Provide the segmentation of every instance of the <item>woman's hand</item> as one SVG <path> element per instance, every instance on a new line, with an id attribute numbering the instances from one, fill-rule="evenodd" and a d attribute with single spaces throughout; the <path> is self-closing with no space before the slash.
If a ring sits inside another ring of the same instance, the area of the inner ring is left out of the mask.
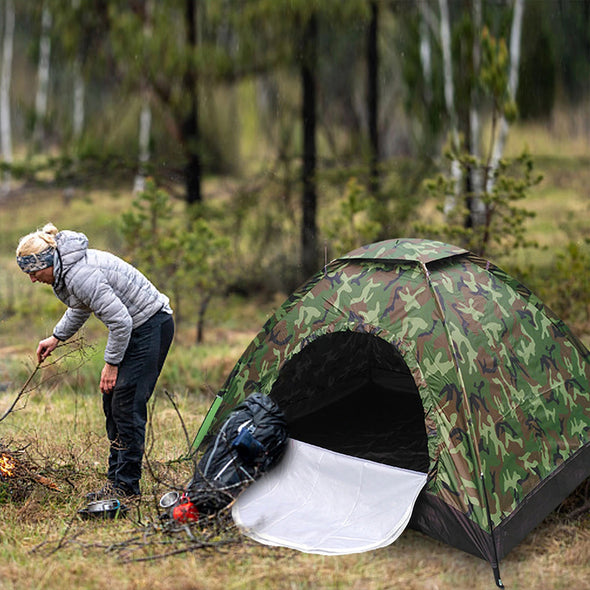
<path id="1" fill-rule="evenodd" d="M 40 363 L 47 358 L 60 342 L 54 335 L 40 341 L 36 352 L 38 361 Z"/>
<path id="2" fill-rule="evenodd" d="M 118 367 L 107 363 L 106 363 L 101 372 L 100 389 L 103 394 L 110 394 L 113 390 L 115 386 L 118 374 Z"/>

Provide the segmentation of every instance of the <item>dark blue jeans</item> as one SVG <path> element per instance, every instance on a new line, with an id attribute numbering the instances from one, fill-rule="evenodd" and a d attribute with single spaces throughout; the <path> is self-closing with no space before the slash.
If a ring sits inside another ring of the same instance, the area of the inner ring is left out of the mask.
<path id="1" fill-rule="evenodd" d="M 160 311 L 138 328 L 133 330 L 127 350 L 119 366 L 116 384 L 111 394 L 103 394 L 103 407 L 106 419 L 106 429 L 110 444 L 107 478 L 113 486 L 124 493 L 133 495 L 140 494 L 141 468 L 145 442 L 145 430 L 147 418 L 147 403 L 152 394 L 161 371 L 174 335 L 174 321 L 172 315 Z"/>

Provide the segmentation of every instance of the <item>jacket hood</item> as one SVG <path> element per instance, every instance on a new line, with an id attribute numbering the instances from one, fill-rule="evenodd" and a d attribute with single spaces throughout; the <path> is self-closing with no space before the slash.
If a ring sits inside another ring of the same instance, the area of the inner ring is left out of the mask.
<path id="1" fill-rule="evenodd" d="M 88 247 L 88 238 L 84 233 L 67 230 L 63 230 L 56 235 L 56 241 L 57 245 L 56 252 L 56 259 L 54 267 L 54 274 L 56 278 L 53 284 L 57 285 L 72 266 L 80 260 L 85 257 Z"/>

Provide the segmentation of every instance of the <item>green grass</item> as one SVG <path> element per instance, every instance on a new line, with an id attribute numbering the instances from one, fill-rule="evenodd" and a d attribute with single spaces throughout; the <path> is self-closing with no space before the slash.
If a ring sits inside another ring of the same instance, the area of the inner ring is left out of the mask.
<path id="1" fill-rule="evenodd" d="M 76 373 L 69 373 L 25 396 L 27 405 L 0 424 L 0 440 L 29 445 L 26 453 L 39 472 L 59 484 L 59 493 L 38 485 L 25 500 L 0 503 L 0 586 L 2 590 L 79 588 L 100 590 L 114 587 L 132 590 L 143 588 L 170 589 L 345 589 L 374 590 L 387 588 L 438 589 L 472 588 L 476 590 L 494 587 L 491 569 L 485 562 L 408 529 L 392 546 L 374 552 L 338 557 L 309 555 L 285 549 L 263 547 L 237 535 L 233 529 L 224 529 L 219 539 L 231 541 L 228 545 L 195 548 L 184 554 L 158 558 L 184 544 L 187 538 L 182 534 L 172 537 L 153 530 L 159 522 L 156 501 L 170 487 L 165 484 L 183 485 L 191 475 L 192 465 L 188 462 L 174 462 L 188 452 L 182 422 L 191 436 L 195 434 L 210 402 L 207 395 L 184 386 L 182 369 L 175 365 L 192 364 L 198 373 L 206 366 L 221 377 L 219 367 L 232 364 L 256 330 L 237 332 L 233 319 L 210 335 L 212 344 L 201 348 L 181 343 L 192 335 L 181 332 L 153 399 L 147 448 L 150 468 L 144 471 L 141 512 L 132 511 L 130 518 L 114 522 L 87 522 L 76 517 L 86 491 L 102 486 L 107 448 L 99 396 L 93 383 L 102 361 L 91 360 Z M 501 562 L 503 580 L 510 589 L 548 589 L 583 588 L 590 575 L 590 519 L 570 523 L 553 514 Z M 32 363 L 24 363 L 12 388 L 0 396 L 0 408 L 7 407 Z M 164 382 L 170 388 L 177 410 L 163 392 Z M 234 300 L 236 315 L 242 307 Z M 220 384 L 212 380 L 212 390 Z"/>
<path id="2" fill-rule="evenodd" d="M 91 589 L 204 589 L 211 590 L 244 589 L 346 589 L 373 590 L 386 588 L 439 589 L 471 588 L 477 590 L 495 587 L 489 564 L 408 529 L 394 545 L 373 552 L 337 557 L 312 555 L 258 545 L 225 528 L 218 540 L 232 540 L 232 544 L 194 549 L 184 554 L 155 559 L 182 544 L 187 538 L 181 533 L 170 539 L 162 533 L 150 534 L 159 519 L 153 503 L 166 488 L 146 472 L 140 520 L 135 508 L 128 519 L 102 522 L 85 521 L 76 518 L 83 492 L 100 484 L 105 453 L 97 398 L 54 392 L 31 395 L 29 406 L 3 425 L 3 435 L 30 441 L 29 454 L 40 465 L 49 465 L 48 475 L 61 485 L 59 493 L 38 486 L 25 502 L 0 504 L 0 586 L 3 590 L 76 588 Z M 590 573 L 590 534 L 588 521 L 568 524 L 553 515 L 540 526 L 502 562 L 502 577 L 511 590 L 583 588 Z M 187 450 L 176 412 L 160 397 L 152 417 L 150 440 L 157 441 L 148 454 L 156 472 L 181 480 L 190 473 L 190 464 L 166 466 L 166 462 L 182 455 Z M 188 422 L 198 422 L 206 406 L 187 394 L 177 399 L 180 412 Z M 6 394 L 0 398 L 0 405 L 5 406 Z"/>
<path id="3" fill-rule="evenodd" d="M 408 529 L 394 545 L 374 552 L 338 557 L 309 555 L 289 550 L 265 547 L 235 536 L 235 531 L 225 530 L 220 538 L 237 541 L 226 546 L 195 549 L 185 554 L 139 562 L 132 559 L 158 557 L 186 540 L 183 534 L 171 539 L 161 534 L 147 535 L 151 525 L 158 522 L 154 502 L 166 488 L 146 471 L 140 525 L 137 512 L 132 511 L 131 518 L 114 522 L 89 522 L 76 518 L 83 492 L 100 484 L 104 469 L 105 449 L 98 398 L 56 390 L 31 394 L 27 408 L 3 424 L 3 436 L 31 442 L 27 452 L 60 487 L 59 493 L 38 486 L 25 502 L 0 504 L 0 573 L 3 590 L 70 588 L 99 589 L 113 588 L 200 589 L 349 589 L 374 590 L 384 588 L 437 589 L 472 588 L 476 590 L 494 587 L 489 564 Z M 502 576 L 509 589 L 582 588 L 590 573 L 590 533 L 587 521 L 567 524 L 554 515 L 539 527 L 502 562 Z M 166 463 L 185 454 L 186 446 L 176 411 L 159 395 L 152 413 L 149 460 L 158 474 L 181 481 L 190 474 L 190 463 L 167 467 Z M 181 414 L 188 424 L 199 422 L 207 405 L 190 395 L 179 395 L 176 400 Z M 0 396 L 0 405 L 4 407 L 9 395 Z"/>

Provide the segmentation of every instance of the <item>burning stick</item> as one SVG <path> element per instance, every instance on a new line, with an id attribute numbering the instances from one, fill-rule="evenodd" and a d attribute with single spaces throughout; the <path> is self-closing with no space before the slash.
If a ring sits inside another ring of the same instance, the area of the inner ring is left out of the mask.
<path id="1" fill-rule="evenodd" d="M 0 481 L 7 482 L 11 487 L 27 481 L 33 481 L 55 491 L 60 491 L 58 485 L 50 479 L 33 471 L 31 465 L 27 465 L 24 461 L 18 461 L 11 452 L 4 448 L 0 454 Z"/>
<path id="2" fill-rule="evenodd" d="M 14 476 L 14 470 L 16 466 L 14 459 L 10 456 L 4 453 L 0 454 L 0 478 L 4 479 L 9 478 Z"/>

